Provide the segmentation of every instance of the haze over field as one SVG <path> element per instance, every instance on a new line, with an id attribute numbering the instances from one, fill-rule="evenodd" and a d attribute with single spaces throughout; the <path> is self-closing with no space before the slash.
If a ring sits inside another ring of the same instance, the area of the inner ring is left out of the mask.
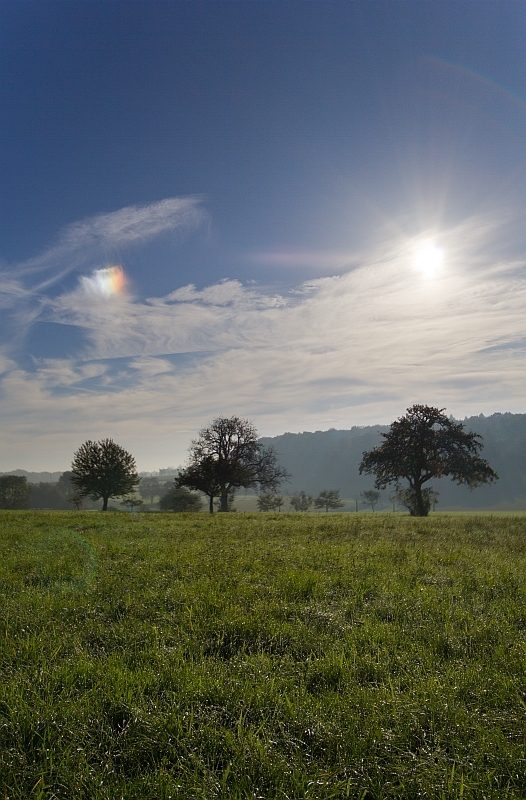
<path id="1" fill-rule="evenodd" d="M 33 471 L 66 469 L 82 440 L 112 437 L 135 456 L 141 471 L 183 462 L 190 439 L 215 416 L 236 414 L 254 420 L 261 435 L 389 423 L 415 402 L 444 407 L 457 418 L 497 412 L 525 412 L 526 203 L 526 10 L 522 4 L 419 2 L 209 2 L 11 2 L 0 0 L 1 147 L 0 380 L 0 472 L 18 467 Z"/>

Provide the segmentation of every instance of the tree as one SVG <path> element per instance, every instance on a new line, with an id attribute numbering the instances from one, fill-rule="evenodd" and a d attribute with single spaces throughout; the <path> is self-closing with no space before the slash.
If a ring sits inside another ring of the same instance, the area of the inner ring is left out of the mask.
<path id="1" fill-rule="evenodd" d="M 161 511 L 188 512 L 197 512 L 202 510 L 202 500 L 199 495 L 183 487 L 173 486 L 161 497 L 159 505 Z"/>
<path id="2" fill-rule="evenodd" d="M 5 475 L 0 477 L 0 508 L 5 509 L 26 509 L 29 507 L 30 487 L 25 476 Z"/>
<path id="3" fill-rule="evenodd" d="M 302 490 L 303 491 L 295 493 L 289 498 L 289 502 L 296 512 L 307 512 L 313 503 L 313 497 L 309 494 Z"/>
<path id="4" fill-rule="evenodd" d="M 257 502 L 258 510 L 262 512 L 276 511 L 280 511 L 281 507 L 283 504 L 284 500 L 282 495 L 273 493 L 263 493 L 258 496 Z"/>
<path id="5" fill-rule="evenodd" d="M 120 504 L 126 507 L 131 514 L 136 508 L 137 510 L 145 503 L 142 499 L 133 494 L 131 494 L 124 497 Z"/>
<path id="6" fill-rule="evenodd" d="M 396 512 L 396 505 L 400 503 L 401 503 L 400 491 L 399 491 L 394 490 L 389 493 L 388 498 L 392 505 L 393 514 L 394 513 Z"/>
<path id="7" fill-rule="evenodd" d="M 364 505 L 370 505 L 374 513 L 375 506 L 378 502 L 380 498 L 380 492 L 373 489 L 371 490 L 366 490 L 360 493 L 361 498 Z"/>
<path id="8" fill-rule="evenodd" d="M 381 445 L 368 452 L 364 452 L 359 469 L 360 473 L 376 474 L 375 486 L 381 490 L 393 482 L 399 489 L 401 479 L 407 479 L 409 486 L 406 500 L 410 501 L 410 513 L 416 516 L 427 516 L 432 503 L 432 495 L 421 487 L 433 478 L 448 476 L 460 485 L 465 484 L 472 490 L 481 484 L 497 480 L 498 476 L 478 453 L 483 448 L 481 435 L 471 432 L 465 432 L 463 424 L 454 421 L 443 414 L 444 410 L 423 405 L 415 405 L 408 409 L 406 415 L 393 422 L 389 432 L 381 434 L 384 440 Z"/>
<path id="9" fill-rule="evenodd" d="M 139 493 L 144 500 L 149 500 L 150 504 L 153 504 L 155 497 L 160 495 L 162 490 L 161 485 L 157 477 L 145 477 L 140 479 L 140 483 L 138 489 Z"/>
<path id="10" fill-rule="evenodd" d="M 265 448 L 258 440 L 256 428 L 247 420 L 234 416 L 229 418 L 221 417 L 216 419 L 207 427 L 201 430 L 197 439 L 193 440 L 189 449 L 190 456 L 188 466 L 182 470 L 175 480 L 176 486 L 185 487 L 203 492 L 209 499 L 209 511 L 213 513 L 214 498 L 220 497 L 220 510 L 224 512 L 228 511 L 229 496 L 241 487 L 266 489 L 275 491 L 281 482 L 288 477 L 288 473 L 278 465 L 276 452 L 270 447 Z"/>
<path id="11" fill-rule="evenodd" d="M 132 492 L 140 480 L 136 468 L 136 462 L 132 455 L 118 445 L 111 439 L 104 439 L 97 442 L 87 441 L 75 452 L 71 468 L 71 482 L 76 489 L 79 499 L 88 496 L 93 500 L 103 499 L 102 510 L 106 512 L 109 498 L 122 496 Z"/>
<path id="12" fill-rule="evenodd" d="M 339 494 L 340 490 L 323 490 L 314 500 L 314 507 L 320 509 L 325 508 L 326 513 L 330 509 L 340 508 L 346 505 L 340 498 Z"/>
<path id="13" fill-rule="evenodd" d="M 69 509 L 69 502 L 62 485 L 60 483 L 40 482 L 37 484 L 30 484 L 30 500 L 29 504 L 31 508 L 50 509 Z"/>

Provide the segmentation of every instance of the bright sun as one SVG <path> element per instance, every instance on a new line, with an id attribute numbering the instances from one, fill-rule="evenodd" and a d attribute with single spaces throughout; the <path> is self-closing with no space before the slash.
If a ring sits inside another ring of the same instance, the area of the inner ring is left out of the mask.
<path id="1" fill-rule="evenodd" d="M 414 259 L 414 266 L 424 277 L 429 278 L 434 277 L 440 270 L 443 264 L 444 254 L 441 248 L 437 247 L 434 243 L 430 242 L 420 244 L 415 250 Z"/>

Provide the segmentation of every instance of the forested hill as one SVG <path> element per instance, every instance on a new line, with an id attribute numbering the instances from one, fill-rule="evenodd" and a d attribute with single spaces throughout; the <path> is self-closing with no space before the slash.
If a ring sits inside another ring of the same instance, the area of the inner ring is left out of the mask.
<path id="1" fill-rule="evenodd" d="M 389 426 L 354 427 L 349 430 L 335 430 L 285 434 L 275 437 L 262 439 L 262 443 L 273 445 L 279 456 L 280 463 L 291 473 L 291 482 L 283 486 L 284 492 L 303 490 L 315 494 L 324 489 L 339 488 L 343 498 L 358 498 L 361 491 L 373 487 L 374 476 L 359 475 L 358 468 L 363 452 L 381 443 L 380 433 L 389 431 Z M 458 486 L 446 478 L 433 482 L 433 488 L 439 492 L 439 509 L 495 509 L 526 510 L 526 414 L 505 413 L 466 418 L 463 422 L 465 429 L 482 435 L 484 446 L 481 454 L 501 478 L 493 485 L 482 486 L 472 492 L 465 487 Z M 387 488 L 381 495 L 386 507 L 389 503 Z"/>
<path id="2" fill-rule="evenodd" d="M 58 471 L 54 472 L 50 472 L 46 471 L 42 472 L 31 472 L 21 469 L 16 469 L 9 472 L 0 472 L 0 476 L 5 475 L 25 476 L 28 482 L 34 484 L 42 482 L 51 483 L 57 483 L 62 472 Z"/>

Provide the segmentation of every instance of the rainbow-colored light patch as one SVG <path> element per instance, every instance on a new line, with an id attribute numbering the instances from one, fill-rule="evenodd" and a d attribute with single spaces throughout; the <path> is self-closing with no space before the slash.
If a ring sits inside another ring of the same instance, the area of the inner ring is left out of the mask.
<path id="1" fill-rule="evenodd" d="M 83 287 L 87 292 L 108 298 L 112 296 L 121 294 L 125 291 L 127 283 L 126 277 L 124 271 L 121 266 L 111 266 L 106 268 L 95 270 L 91 277 L 82 277 L 81 280 Z"/>

